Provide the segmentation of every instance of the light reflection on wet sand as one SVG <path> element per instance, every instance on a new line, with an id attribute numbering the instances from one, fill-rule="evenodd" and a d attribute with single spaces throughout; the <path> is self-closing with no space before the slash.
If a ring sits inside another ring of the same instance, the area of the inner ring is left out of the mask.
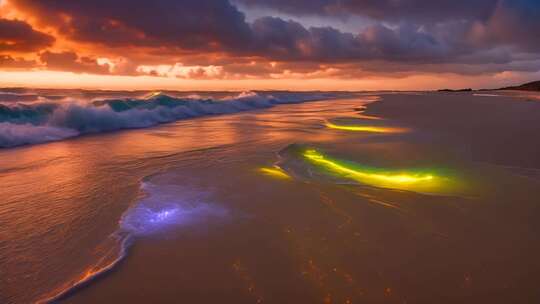
<path id="1" fill-rule="evenodd" d="M 380 133 L 396 133 L 407 132 L 407 129 L 403 128 L 388 127 L 384 127 L 371 125 L 340 125 L 330 122 L 326 122 L 325 126 L 331 129 L 341 130 L 346 131 L 363 132 Z"/>

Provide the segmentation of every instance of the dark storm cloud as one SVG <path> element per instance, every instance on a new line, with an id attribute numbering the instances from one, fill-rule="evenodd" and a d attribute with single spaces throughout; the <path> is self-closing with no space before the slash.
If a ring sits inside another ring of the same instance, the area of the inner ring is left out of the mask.
<path id="1" fill-rule="evenodd" d="M 540 50 L 540 39 L 537 34 L 540 33 L 540 1 L 534 0 L 507 0 L 500 1 L 491 18 L 486 22 L 482 24 L 478 24 L 476 28 L 479 39 L 483 39 L 487 43 L 502 45 L 518 45 L 522 49 L 536 52 Z"/>
<path id="2" fill-rule="evenodd" d="M 52 45 L 55 39 L 51 36 L 33 29 L 30 25 L 25 22 L 17 20 L 0 19 L 0 51 L 30 52 L 38 50 Z"/>
<path id="3" fill-rule="evenodd" d="M 265 17 L 254 21 L 252 27 L 256 51 L 275 59 L 284 60 L 336 62 L 355 60 L 361 60 L 384 59 L 392 61 L 443 61 L 450 60 L 461 54 L 465 49 L 455 49 L 445 41 L 438 38 L 424 31 L 420 27 L 403 25 L 394 29 L 380 25 L 370 26 L 358 34 L 346 33 L 330 27 L 316 27 L 306 28 L 294 21 L 288 21 L 274 17 Z"/>
<path id="4" fill-rule="evenodd" d="M 422 0 L 394 1 L 368 0 L 362 1 L 342 0 L 237 0 L 233 3 L 228 0 L 156 0 L 151 2 L 144 0 L 106 0 L 84 1 L 60 0 L 10 0 L 18 9 L 31 15 L 41 23 L 54 27 L 68 40 L 109 47 L 108 51 L 127 57 L 126 47 L 155 56 L 161 54 L 168 60 L 177 53 L 179 58 L 194 54 L 217 54 L 229 56 L 235 60 L 256 58 L 270 61 L 318 63 L 328 64 L 363 63 L 368 61 L 398 63 L 422 65 L 438 64 L 442 67 L 454 64 L 486 64 L 503 66 L 510 63 L 523 53 L 537 52 L 540 48 L 540 40 L 535 36 L 540 30 L 540 2 L 531 0 L 428 1 Z M 74 53 L 49 53 L 42 54 L 41 59 L 49 69 L 67 69 L 105 73 L 106 66 L 97 65 L 94 58 L 80 58 Z M 318 15 L 342 17 L 366 16 L 372 19 L 373 23 L 357 32 L 349 32 L 326 26 L 308 27 L 301 23 L 303 15 Z M 241 7 L 256 7 L 284 12 L 297 17 L 292 20 L 269 16 L 247 22 Z M 249 65 L 242 65 L 236 68 L 252 69 Z M 234 3 L 242 3 L 238 8 Z"/>
<path id="5" fill-rule="evenodd" d="M 206 48 L 226 48 L 235 47 L 247 39 L 249 32 L 249 26 L 245 21 L 244 15 L 226 0 L 200 0 L 192 1 L 158 0 L 151 1 L 143 0 L 96 0 L 92 1 L 48 0 L 35 1 L 29 0 L 11 0 L 15 6 L 24 11 L 30 12 L 44 23 L 56 25 L 64 35 L 73 40 L 100 43 L 110 46 L 134 45 L 159 47 Z"/>
<path id="6" fill-rule="evenodd" d="M 66 71 L 70 71 L 76 73 L 109 74 L 109 65 L 99 65 L 95 59 L 87 57 L 79 57 L 76 53 L 72 52 L 64 52 L 56 53 L 47 51 L 40 54 L 40 59 L 47 69 L 52 70 Z"/>
<path id="7" fill-rule="evenodd" d="M 55 25 L 69 38 L 79 41 L 105 44 L 109 46 L 122 46 L 175 47 L 187 50 L 199 50 L 207 52 L 218 51 L 244 56 L 257 56 L 272 60 L 329 61 L 359 60 L 385 58 L 392 60 L 413 60 L 417 58 L 429 60 L 446 54 L 446 46 L 427 34 L 420 32 L 418 28 L 404 27 L 394 30 L 381 26 L 375 26 L 360 34 L 345 33 L 331 27 L 317 27 L 307 28 L 298 22 L 272 17 L 261 18 L 248 25 L 243 14 L 226 0 L 211 0 L 181 1 L 163 0 L 150 2 L 121 0 L 112 2 L 103 0 L 92 1 L 48 0 L 38 1 L 18 0 L 13 2 L 23 9 L 30 11 L 44 22 Z"/>
<path id="8" fill-rule="evenodd" d="M 473 1 L 455 0 L 403 0 L 399 1 L 393 0 L 235 0 L 235 2 L 249 8 L 254 7 L 272 10 L 298 16 L 308 15 L 344 18 L 358 16 L 369 17 L 379 22 L 393 23 L 397 25 L 407 24 L 409 25 L 424 26 L 424 30 L 429 31 L 432 26 L 444 23 L 461 23 L 467 25 L 467 30 L 474 30 L 473 25 L 483 28 L 482 38 L 495 44 L 516 44 L 526 49 L 532 47 L 537 48 L 540 41 L 534 34 L 540 29 L 540 0 L 477 0 Z"/>
<path id="9" fill-rule="evenodd" d="M 438 22 L 450 19 L 484 20 L 488 18 L 496 7 L 498 0 L 476 0 L 472 1 L 454 0 L 403 0 L 399 1 L 393 0 L 235 0 L 235 2 L 249 7 L 256 7 L 265 8 L 294 15 L 309 15 L 345 17 L 355 15 L 360 15 L 382 20 L 416 22 Z"/>
<path id="10" fill-rule="evenodd" d="M 62 33 L 73 40 L 105 44 L 111 46 L 120 46 L 131 45 L 153 47 L 176 47 L 189 50 L 218 51 L 247 56 L 258 56 L 273 60 L 287 60 L 336 61 L 386 58 L 390 60 L 414 60 L 419 58 L 439 60 L 439 56 L 447 56 L 447 50 L 444 44 L 428 34 L 421 32 L 418 27 L 404 26 L 394 30 L 381 26 L 374 26 L 359 34 L 345 33 L 331 27 L 317 27 L 307 28 L 297 22 L 271 17 L 260 18 L 251 24 L 246 23 L 244 14 L 226 0 L 208 0 L 186 1 L 161 0 L 150 2 L 141 0 L 135 1 L 122 0 L 116 1 L 99 0 L 88 2 L 65 0 L 46 0 L 40 1 L 18 0 L 13 2 L 20 8 L 30 11 L 44 22 L 58 26 Z"/>

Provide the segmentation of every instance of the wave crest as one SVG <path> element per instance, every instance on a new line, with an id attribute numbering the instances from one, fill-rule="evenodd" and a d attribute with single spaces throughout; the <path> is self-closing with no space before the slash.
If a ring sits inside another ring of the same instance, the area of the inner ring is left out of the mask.
<path id="1" fill-rule="evenodd" d="M 164 95 L 156 95 L 146 99 L 139 99 L 131 98 L 98 100 L 90 102 L 73 101 L 65 102 L 45 102 L 28 104 L 18 103 L 0 104 L 0 147 L 10 147 L 27 144 L 33 144 L 59 140 L 84 134 L 105 132 L 123 129 L 138 128 L 143 128 L 179 120 L 209 115 L 228 114 L 251 110 L 268 108 L 278 104 L 297 103 L 332 98 L 336 95 L 325 93 L 306 93 L 278 92 L 270 94 L 261 94 L 254 92 L 243 92 L 238 95 L 219 99 L 179 98 Z"/>

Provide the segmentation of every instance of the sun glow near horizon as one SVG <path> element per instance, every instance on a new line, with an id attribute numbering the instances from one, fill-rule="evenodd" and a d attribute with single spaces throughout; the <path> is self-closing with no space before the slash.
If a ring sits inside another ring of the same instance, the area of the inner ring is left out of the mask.
<path id="1" fill-rule="evenodd" d="M 37 70 L 31 71 L 0 71 L 0 87 L 20 87 L 58 89 L 150 90 L 206 90 L 210 91 L 229 90 L 258 90 L 341 91 L 414 90 L 435 90 L 441 88 L 460 88 L 474 84 L 478 88 L 494 88 L 521 81 L 523 77 L 519 75 L 507 75 L 495 81 L 490 75 L 483 78 L 471 76 L 470 78 L 457 75 L 426 75 L 422 74 L 399 78 L 385 77 L 377 77 L 358 79 L 325 78 L 303 79 L 294 78 L 254 79 L 181 79 L 174 77 L 162 77 L 145 75 L 137 76 L 102 75 L 56 71 Z"/>

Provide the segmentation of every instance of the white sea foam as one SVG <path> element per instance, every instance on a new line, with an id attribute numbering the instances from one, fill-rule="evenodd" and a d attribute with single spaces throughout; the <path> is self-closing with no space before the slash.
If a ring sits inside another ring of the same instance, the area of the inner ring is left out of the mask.
<path id="1" fill-rule="evenodd" d="M 80 134 L 76 130 L 44 125 L 46 126 L 33 125 L 28 123 L 24 124 L 17 124 L 5 122 L 0 124 L 0 147 L 8 147 L 29 144 L 33 144 L 59 140 L 79 135 Z"/>
<path id="2" fill-rule="evenodd" d="M 89 102 L 73 101 L 51 102 L 51 101 L 28 104 L 18 103 L 0 104 L 0 147 L 10 147 L 27 144 L 33 144 L 60 140 L 84 134 L 105 132 L 123 129 L 138 128 L 143 128 L 184 119 L 209 115 L 228 114 L 251 110 L 267 108 L 280 104 L 295 103 L 332 98 L 334 94 L 314 93 L 288 93 L 278 92 L 270 94 L 264 94 L 252 92 L 245 92 L 238 95 L 219 99 L 210 99 L 178 98 L 162 95 L 158 95 L 148 99 L 121 99 L 101 100 Z"/>

